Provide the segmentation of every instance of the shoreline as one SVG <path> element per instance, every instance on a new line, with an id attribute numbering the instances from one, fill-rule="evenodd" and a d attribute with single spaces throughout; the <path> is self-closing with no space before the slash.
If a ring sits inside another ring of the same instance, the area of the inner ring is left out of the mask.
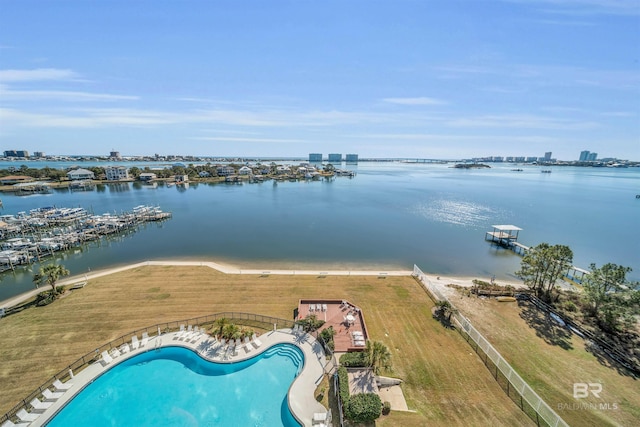
<path id="1" fill-rule="evenodd" d="M 148 266 L 208 267 L 225 274 L 272 275 L 307 275 L 330 276 L 346 275 L 363 276 L 409 276 L 413 275 L 413 270 L 386 270 L 382 269 L 350 270 L 316 269 L 289 269 L 245 268 L 225 262 L 198 260 L 190 260 L 171 259 L 167 260 L 151 260 L 116 266 L 71 276 L 57 282 L 56 287 L 84 284 L 88 284 L 89 280 L 136 268 Z M 442 276 L 431 273 L 424 273 L 429 280 L 445 289 L 447 284 L 454 284 L 467 287 L 473 286 L 472 281 L 480 276 Z M 9 308 L 17 305 L 48 289 L 44 288 L 36 288 L 13 297 L 0 301 L 0 308 Z M 501 284 L 517 287 L 524 286 L 521 282 L 507 282 L 500 280 Z"/>

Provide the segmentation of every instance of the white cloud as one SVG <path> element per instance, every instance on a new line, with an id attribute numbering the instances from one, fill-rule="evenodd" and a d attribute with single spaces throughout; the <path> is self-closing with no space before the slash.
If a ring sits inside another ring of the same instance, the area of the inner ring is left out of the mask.
<path id="1" fill-rule="evenodd" d="M 29 91 L 17 91 L 4 88 L 0 84 L 0 98 L 4 100 L 31 100 L 54 99 L 60 101 L 107 101 L 130 100 L 136 100 L 140 98 L 136 96 L 119 95 L 95 93 L 74 91 L 37 90 Z"/>
<path id="2" fill-rule="evenodd" d="M 188 139 L 195 140 L 210 141 L 233 142 L 249 142 L 253 143 L 257 142 L 280 143 L 293 143 L 304 142 L 303 140 L 295 139 L 266 138 L 252 138 L 230 137 L 192 137 Z"/>
<path id="3" fill-rule="evenodd" d="M 386 98 L 382 100 L 385 102 L 394 104 L 405 105 L 439 105 L 446 104 L 446 102 L 434 98 L 426 97 L 408 97 L 406 98 Z"/>
<path id="4" fill-rule="evenodd" d="M 65 69 L 41 68 L 39 69 L 24 70 L 14 69 L 0 70 L 0 82 L 21 82 L 32 81 L 55 80 L 71 80 L 79 78 L 78 74 L 71 70 Z"/>
<path id="5" fill-rule="evenodd" d="M 573 15 L 595 15 L 599 14 L 612 15 L 620 15 L 635 16 L 640 15 L 640 8 L 637 0 L 505 0 L 512 3 L 529 4 L 542 7 L 545 12 L 551 13 Z"/>
<path id="6" fill-rule="evenodd" d="M 473 127 L 482 128 L 486 127 L 501 128 L 543 129 L 552 130 L 585 130 L 597 128 L 599 124 L 594 122 L 563 119 L 533 115 L 519 114 L 507 114 L 503 115 L 490 115 L 470 117 L 454 119 L 445 123 L 452 127 Z"/>

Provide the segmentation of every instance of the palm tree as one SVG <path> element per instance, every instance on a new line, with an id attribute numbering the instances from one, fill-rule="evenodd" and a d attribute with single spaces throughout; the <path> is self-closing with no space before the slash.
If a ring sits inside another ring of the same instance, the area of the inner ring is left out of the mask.
<path id="1" fill-rule="evenodd" d="M 221 332 L 221 334 L 224 338 L 229 339 L 234 339 L 239 338 L 240 328 L 236 325 L 232 323 L 227 323 L 223 328 Z"/>
<path id="2" fill-rule="evenodd" d="M 382 342 L 376 341 L 367 341 L 365 351 L 365 359 L 367 366 L 371 367 L 377 376 L 383 367 L 386 370 L 391 370 L 391 354 L 388 348 Z"/>
<path id="3" fill-rule="evenodd" d="M 214 323 L 215 327 L 212 332 L 214 332 L 214 335 L 221 336 L 226 325 L 229 324 L 229 320 L 223 317 L 222 318 L 216 319 Z"/>
<path id="4" fill-rule="evenodd" d="M 71 273 L 62 265 L 52 264 L 48 264 L 41 267 L 38 273 L 34 274 L 33 281 L 37 286 L 46 284 L 50 285 L 52 289 L 51 291 L 53 295 L 57 295 L 56 283 L 60 277 L 68 276 Z"/>
<path id="5" fill-rule="evenodd" d="M 453 307 L 448 300 L 440 300 L 436 302 L 436 306 L 438 307 L 438 311 L 442 319 L 445 319 L 450 322 L 452 314 L 458 314 L 458 310 Z"/>

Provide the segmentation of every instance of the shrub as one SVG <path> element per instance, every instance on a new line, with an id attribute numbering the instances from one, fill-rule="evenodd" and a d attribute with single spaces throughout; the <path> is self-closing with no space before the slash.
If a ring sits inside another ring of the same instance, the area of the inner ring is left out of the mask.
<path id="1" fill-rule="evenodd" d="M 366 358 L 366 352 L 350 352 L 342 355 L 339 360 L 340 364 L 346 367 L 367 367 Z"/>
<path id="2" fill-rule="evenodd" d="M 574 302 L 570 301 L 566 301 L 564 304 L 565 311 L 566 310 L 570 312 L 576 312 L 577 308 L 576 304 Z"/>
<path id="3" fill-rule="evenodd" d="M 348 375 L 347 371 L 345 367 L 342 366 L 338 368 L 339 390 L 340 397 L 345 410 L 348 405 L 349 400 L 350 396 L 349 387 Z"/>
<path id="4" fill-rule="evenodd" d="M 347 405 L 345 405 L 345 414 L 348 419 L 354 422 L 359 423 L 371 422 L 380 417 L 382 410 L 382 403 L 380 397 L 374 393 L 361 393 L 351 396 Z"/>
<path id="5" fill-rule="evenodd" d="M 391 411 L 391 405 L 389 401 L 385 401 L 383 404 L 382 409 L 382 414 L 384 415 L 388 415 Z"/>
<path id="6" fill-rule="evenodd" d="M 326 323 L 322 320 L 319 320 L 315 314 L 311 314 L 303 319 L 298 321 L 297 323 L 303 326 L 304 332 L 312 332 L 318 329 Z"/>

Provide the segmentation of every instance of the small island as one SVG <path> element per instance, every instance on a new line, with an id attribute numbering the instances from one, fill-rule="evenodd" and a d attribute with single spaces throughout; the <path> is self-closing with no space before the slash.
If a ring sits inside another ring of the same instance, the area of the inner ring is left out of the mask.
<path id="1" fill-rule="evenodd" d="M 485 164 L 479 163 L 458 163 L 451 167 L 456 168 L 464 169 L 481 168 L 491 168 L 490 166 Z"/>

